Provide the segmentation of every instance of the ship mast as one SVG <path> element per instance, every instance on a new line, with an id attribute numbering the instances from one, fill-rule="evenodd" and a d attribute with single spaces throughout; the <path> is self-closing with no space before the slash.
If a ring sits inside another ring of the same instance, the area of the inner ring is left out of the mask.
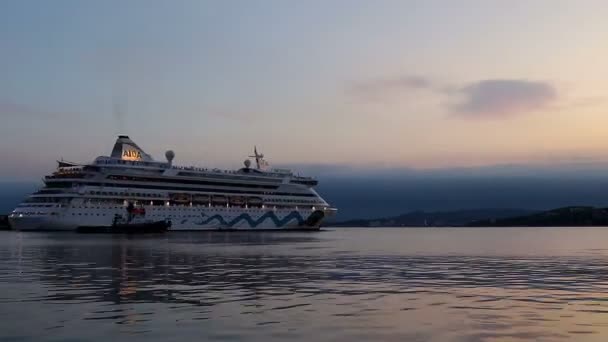
<path id="1" fill-rule="evenodd" d="M 254 155 L 248 157 L 255 158 L 256 164 L 256 166 L 258 170 L 262 170 L 262 168 L 266 166 L 266 163 L 263 158 L 264 158 L 264 155 L 260 153 L 258 153 L 257 148 L 257 146 L 254 146 Z"/>

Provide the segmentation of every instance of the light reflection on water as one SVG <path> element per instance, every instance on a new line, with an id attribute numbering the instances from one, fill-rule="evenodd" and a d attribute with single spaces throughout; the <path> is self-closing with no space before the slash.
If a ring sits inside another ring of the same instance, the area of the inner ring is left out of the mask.
<path id="1" fill-rule="evenodd" d="M 547 340 L 605 341 L 608 336 L 608 229 L 559 228 L 551 229 L 339 229 L 313 233 L 175 233 L 152 237 L 0 232 L 0 337 L 9 340 L 184 340 L 297 340 L 347 341 L 358 340 L 417 341 L 480 341 Z"/>

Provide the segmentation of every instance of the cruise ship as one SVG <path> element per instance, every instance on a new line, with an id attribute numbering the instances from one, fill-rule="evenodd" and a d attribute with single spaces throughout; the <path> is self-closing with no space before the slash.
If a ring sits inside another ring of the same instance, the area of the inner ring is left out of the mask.
<path id="1" fill-rule="evenodd" d="M 291 170 L 270 168 L 263 155 L 254 148 L 253 165 L 250 159 L 245 160 L 244 167 L 237 170 L 227 170 L 178 166 L 173 163 L 175 155 L 171 150 L 165 153 L 166 161 L 156 161 L 127 136 L 121 135 L 117 139 L 109 156 L 99 156 L 91 163 L 82 164 L 60 161 L 55 172 L 44 177 L 44 186 L 31 195 L 14 209 L 9 216 L 11 227 L 16 230 L 74 230 L 84 226 L 111 226 L 116 219 L 136 215 L 139 220 L 158 221 L 170 221 L 171 230 L 318 230 L 323 220 L 337 212 L 314 189 L 318 181 L 312 178 L 295 175 Z"/>

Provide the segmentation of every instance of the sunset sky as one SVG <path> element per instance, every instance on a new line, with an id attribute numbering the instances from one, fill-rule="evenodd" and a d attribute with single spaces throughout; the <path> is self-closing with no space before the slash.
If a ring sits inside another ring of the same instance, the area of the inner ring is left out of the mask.
<path id="1" fill-rule="evenodd" d="M 608 1 L 511 1 L 326 1 L 134 1 L 48 1 L 0 0 L 0 156 L 3 160 L 0 177 L 6 179 L 38 178 L 54 167 L 56 158 L 85 162 L 110 153 L 116 134 L 128 134 L 151 155 L 161 160 L 166 148 L 176 151 L 176 163 L 209 166 L 239 167 L 255 143 L 276 164 L 314 164 L 388 168 L 442 168 L 513 164 L 608 162 Z"/>

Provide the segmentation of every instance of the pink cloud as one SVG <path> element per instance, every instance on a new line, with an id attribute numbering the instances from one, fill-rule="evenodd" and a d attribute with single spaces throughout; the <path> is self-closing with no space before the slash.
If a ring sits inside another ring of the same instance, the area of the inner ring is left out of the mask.
<path id="1" fill-rule="evenodd" d="M 448 107 L 452 113 L 463 117 L 480 118 L 496 117 L 501 118 L 543 109 L 554 103 L 558 97 L 556 89 L 550 84 L 545 82 L 521 80 L 489 79 L 477 82 L 467 85 L 455 91 L 454 95 L 462 97 L 461 101 Z"/>

